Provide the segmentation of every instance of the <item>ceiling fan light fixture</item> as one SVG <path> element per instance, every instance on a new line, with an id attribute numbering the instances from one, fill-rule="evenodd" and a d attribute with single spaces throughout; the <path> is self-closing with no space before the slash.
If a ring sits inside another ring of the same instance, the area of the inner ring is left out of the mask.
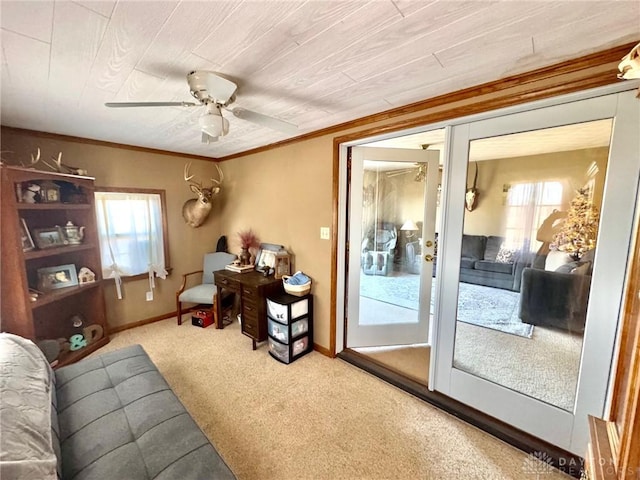
<path id="1" fill-rule="evenodd" d="M 229 130 L 229 123 L 227 119 L 222 116 L 219 105 L 213 105 L 212 108 L 207 107 L 207 113 L 199 117 L 199 124 L 202 131 L 212 137 L 218 137 L 226 135 Z"/>

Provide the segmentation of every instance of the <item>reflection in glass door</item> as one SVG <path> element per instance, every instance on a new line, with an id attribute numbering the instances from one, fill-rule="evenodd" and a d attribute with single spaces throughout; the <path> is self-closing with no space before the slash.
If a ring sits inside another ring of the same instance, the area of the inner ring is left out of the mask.
<path id="1" fill-rule="evenodd" d="M 611 119 L 597 121 L 495 137 L 472 140 L 469 147 L 469 170 L 479 169 L 483 176 L 482 216 L 479 210 L 465 211 L 463 229 L 454 359 L 454 367 L 571 412 L 574 406 L 587 310 L 607 166 L 612 125 Z M 544 153 L 531 153 L 531 147 L 544 142 L 550 145 L 552 137 L 554 148 Z M 590 137 L 589 148 L 574 148 L 575 138 Z M 490 158 L 493 148 L 500 143 L 500 158 Z"/>
<path id="2" fill-rule="evenodd" d="M 442 245 L 439 249 L 438 270 L 443 287 L 439 310 L 438 339 L 434 339 L 436 363 L 433 386 L 439 391 L 526 432 L 576 454 L 584 455 L 588 437 L 587 415 L 604 416 L 616 332 L 616 321 L 621 303 L 640 164 L 637 139 L 640 117 L 632 92 L 624 92 L 453 126 L 451 159 Z M 478 169 L 476 206 L 465 205 L 465 191 L 472 186 Z"/>
<path id="3" fill-rule="evenodd" d="M 349 235 L 349 262 L 347 344 L 350 348 L 428 343 L 429 311 L 435 242 L 435 212 L 438 177 L 439 152 L 435 151 L 356 147 L 352 151 Z"/>

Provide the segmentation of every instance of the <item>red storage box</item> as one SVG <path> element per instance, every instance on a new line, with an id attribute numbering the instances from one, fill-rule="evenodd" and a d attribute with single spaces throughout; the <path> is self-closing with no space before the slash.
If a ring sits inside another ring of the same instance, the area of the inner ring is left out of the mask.
<path id="1" fill-rule="evenodd" d="M 192 325 L 205 328 L 213 324 L 214 323 L 213 312 L 204 310 L 198 310 L 192 317 Z"/>

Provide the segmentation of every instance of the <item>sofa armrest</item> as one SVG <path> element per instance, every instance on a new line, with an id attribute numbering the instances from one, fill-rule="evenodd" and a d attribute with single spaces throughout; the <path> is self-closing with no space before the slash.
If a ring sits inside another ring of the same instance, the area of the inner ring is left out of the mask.
<path id="1" fill-rule="evenodd" d="M 535 325 L 556 327 L 579 332 L 583 331 L 586 318 L 586 312 L 591 280 L 591 275 L 567 274 L 530 268 L 526 267 L 522 272 L 522 278 L 519 316 L 523 322 Z"/>

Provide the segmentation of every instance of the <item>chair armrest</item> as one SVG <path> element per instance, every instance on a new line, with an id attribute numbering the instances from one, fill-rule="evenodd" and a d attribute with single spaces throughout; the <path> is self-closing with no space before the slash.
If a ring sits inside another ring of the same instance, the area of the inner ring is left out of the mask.
<path id="1" fill-rule="evenodd" d="M 176 295 L 180 295 L 185 289 L 187 280 L 187 277 L 193 275 L 200 273 L 201 275 L 203 272 L 203 270 L 200 270 L 191 272 L 182 275 L 182 283 L 179 289 L 176 293 Z"/>

